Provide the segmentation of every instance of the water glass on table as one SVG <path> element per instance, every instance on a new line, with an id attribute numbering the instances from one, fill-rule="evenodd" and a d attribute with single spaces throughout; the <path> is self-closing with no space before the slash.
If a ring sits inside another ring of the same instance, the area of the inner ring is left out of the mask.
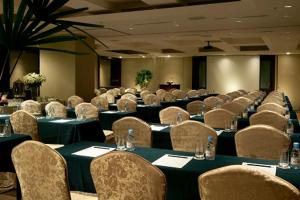
<path id="1" fill-rule="evenodd" d="M 290 156 L 288 155 L 290 155 L 288 150 L 283 150 L 280 155 L 280 157 L 278 165 L 279 168 L 286 169 L 290 168 L 289 163 Z"/>
<path id="2" fill-rule="evenodd" d="M 205 148 L 204 148 L 205 146 L 203 142 L 204 141 L 197 141 L 195 144 L 195 152 L 194 159 L 199 160 L 204 160 L 205 158 Z"/>
<path id="3" fill-rule="evenodd" d="M 126 149 L 126 145 L 127 141 L 125 137 L 121 135 L 117 135 L 119 136 L 115 136 L 116 140 L 116 150 L 121 151 L 125 151 Z"/>

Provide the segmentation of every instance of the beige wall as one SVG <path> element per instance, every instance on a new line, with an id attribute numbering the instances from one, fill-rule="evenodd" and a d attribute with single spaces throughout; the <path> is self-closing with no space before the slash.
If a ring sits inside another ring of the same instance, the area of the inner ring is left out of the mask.
<path id="1" fill-rule="evenodd" d="M 46 76 L 46 82 L 42 84 L 41 91 L 41 96 L 54 96 L 66 100 L 70 96 L 75 94 L 75 64 L 76 60 L 74 55 L 64 53 L 47 51 L 40 51 L 40 72 Z M 75 50 L 75 42 L 66 42 L 63 46 L 69 50 Z M 62 45 L 57 44 L 56 44 L 46 46 L 48 47 L 55 48 L 61 48 Z"/>
<path id="2" fill-rule="evenodd" d="M 100 61 L 99 78 L 100 76 L 99 83 L 100 87 L 106 86 L 110 86 L 111 78 L 111 71 L 110 60 L 106 59 L 101 59 L 100 57 Z"/>
<path id="3" fill-rule="evenodd" d="M 135 86 L 135 81 L 136 73 L 142 69 L 148 69 L 152 72 L 153 76 L 150 84 L 147 88 L 153 91 L 157 90 L 159 88 L 159 84 L 164 83 L 168 81 L 172 81 L 181 85 L 181 89 L 185 90 L 191 88 L 192 84 L 191 76 L 192 72 L 192 60 L 189 56 L 189 58 L 148 58 L 134 59 L 136 58 L 130 59 L 122 59 L 122 74 L 121 72 L 122 80 L 122 86 L 127 87 L 131 87 Z"/>
<path id="4" fill-rule="evenodd" d="M 259 56 L 207 56 L 207 89 L 212 90 L 218 93 L 225 93 L 240 89 L 244 89 L 248 91 L 251 91 L 259 89 Z"/>
<path id="5" fill-rule="evenodd" d="M 277 90 L 284 91 L 286 95 L 290 98 L 293 108 L 299 110 L 300 108 L 300 96 L 299 92 L 300 80 L 300 55 L 281 55 L 279 56 L 278 57 L 278 63 L 277 84 Z"/>

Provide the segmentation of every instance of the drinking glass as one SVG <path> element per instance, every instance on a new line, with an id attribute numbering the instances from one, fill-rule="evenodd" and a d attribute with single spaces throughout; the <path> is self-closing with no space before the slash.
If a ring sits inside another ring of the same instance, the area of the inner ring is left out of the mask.
<path id="1" fill-rule="evenodd" d="M 205 158 L 205 154 L 203 141 L 197 141 L 195 144 L 195 149 L 194 153 L 195 151 L 194 159 L 199 160 L 204 160 Z"/>
<path id="2" fill-rule="evenodd" d="M 287 150 L 285 150 L 281 152 L 279 161 L 278 166 L 279 168 L 286 169 L 290 168 L 289 163 L 289 151 Z"/>
<path id="3" fill-rule="evenodd" d="M 116 136 L 116 146 L 117 144 L 116 150 L 121 151 L 125 151 L 126 149 L 126 142 L 127 142 L 125 137 L 123 136 Z"/>

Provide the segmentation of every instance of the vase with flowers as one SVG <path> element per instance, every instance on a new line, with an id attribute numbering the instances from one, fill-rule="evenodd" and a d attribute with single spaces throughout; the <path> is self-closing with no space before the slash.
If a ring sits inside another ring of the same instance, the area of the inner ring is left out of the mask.
<path id="1" fill-rule="evenodd" d="M 31 95 L 32 99 L 36 100 L 37 96 L 39 96 L 39 88 L 42 84 L 42 83 L 46 81 L 46 77 L 44 75 L 35 73 L 27 73 L 23 78 L 23 80 L 28 90 L 29 89 L 31 91 Z"/>

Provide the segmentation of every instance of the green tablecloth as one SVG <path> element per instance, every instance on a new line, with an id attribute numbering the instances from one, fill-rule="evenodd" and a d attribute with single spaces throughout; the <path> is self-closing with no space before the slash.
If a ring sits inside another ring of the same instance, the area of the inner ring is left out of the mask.
<path id="1" fill-rule="evenodd" d="M 112 124 L 116 121 L 124 117 L 131 116 L 132 116 L 136 117 L 137 113 L 135 112 L 129 112 L 111 111 L 104 111 L 99 114 L 99 117 L 101 125 L 104 130 L 111 130 L 112 128 Z"/>
<path id="2" fill-rule="evenodd" d="M 31 137 L 27 135 L 17 134 L 12 134 L 11 136 L 7 137 L 0 137 L 0 171 L 3 172 L 14 172 L 14 169 L 11 158 L 11 152 L 13 148 L 24 141 L 29 140 L 31 140 Z"/>
<path id="3" fill-rule="evenodd" d="M 86 120 L 66 119 L 64 120 L 68 120 L 64 122 L 57 119 L 39 118 L 38 123 L 39 132 L 41 139 L 41 141 L 45 143 L 62 144 L 69 144 L 74 143 L 80 141 L 91 141 L 104 142 L 105 138 L 102 128 L 98 120 L 92 120 L 88 119 Z"/>
<path id="4" fill-rule="evenodd" d="M 10 117 L 10 115 L 8 114 L 0 114 L 0 124 L 4 124 L 6 119 L 9 119 Z"/>
<path id="5" fill-rule="evenodd" d="M 167 182 L 167 200 L 195 200 L 199 199 L 198 186 L 197 180 L 199 175 L 209 170 L 229 165 L 238 164 L 242 164 L 242 162 L 250 162 L 266 164 L 277 164 L 277 161 L 257 160 L 259 159 L 242 158 L 227 156 L 223 156 L 217 155 L 215 161 L 203 160 L 202 161 L 196 160 L 190 161 L 187 165 L 180 169 L 158 166 L 166 176 Z M 106 144 L 86 142 L 82 142 L 69 145 L 63 147 L 58 150 L 67 161 L 69 177 L 69 181 L 71 190 L 76 190 L 88 192 L 95 192 L 95 190 L 90 173 L 90 163 L 93 159 L 90 157 L 85 157 L 74 155 L 72 153 L 94 145 L 110 146 Z M 187 155 L 191 155 L 190 153 L 178 152 L 168 150 L 144 148 L 136 148 L 135 153 L 143 157 L 151 163 L 165 154 Z M 277 168 L 276 175 L 290 182 L 298 188 L 300 188 L 300 170 L 289 169 L 285 170 Z"/>

